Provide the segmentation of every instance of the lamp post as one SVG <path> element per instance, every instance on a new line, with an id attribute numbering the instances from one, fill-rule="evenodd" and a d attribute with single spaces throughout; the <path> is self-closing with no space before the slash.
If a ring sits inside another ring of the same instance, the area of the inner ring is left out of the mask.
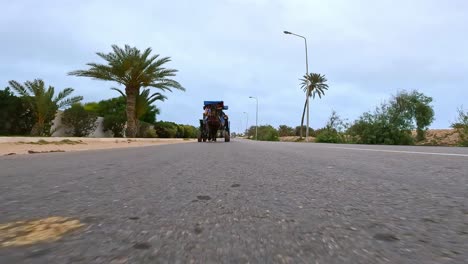
<path id="1" fill-rule="evenodd" d="M 308 80 L 307 82 L 306 103 L 307 113 L 307 118 L 306 137 L 306 142 L 308 142 L 309 130 L 309 93 Z M 305 43 L 305 55 L 306 63 L 306 76 L 308 76 L 308 60 L 307 45 L 307 41 L 305 37 L 288 31 L 283 31 L 284 34 L 287 34 L 296 36 L 304 39 Z M 300 133 L 301 139 L 302 137 L 302 129 L 301 127 Z"/>
<path id="2" fill-rule="evenodd" d="M 245 131 L 247 134 L 248 126 L 248 113 L 247 112 L 243 112 L 245 115 L 246 113 L 246 127 Z"/>
<path id="3" fill-rule="evenodd" d="M 258 140 L 258 98 L 256 97 L 251 96 L 248 98 L 255 99 L 256 101 L 256 140 Z"/>

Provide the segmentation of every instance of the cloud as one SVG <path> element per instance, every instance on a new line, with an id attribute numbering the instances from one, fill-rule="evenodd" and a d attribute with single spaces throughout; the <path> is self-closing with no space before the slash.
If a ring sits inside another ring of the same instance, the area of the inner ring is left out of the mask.
<path id="1" fill-rule="evenodd" d="M 116 96 L 109 88 L 116 85 L 110 82 L 97 81 L 65 75 L 69 71 L 84 68 L 86 63 L 100 60 L 94 52 L 109 52 L 112 44 L 129 44 L 144 49 L 151 46 L 155 53 L 173 58 L 168 67 L 179 69 L 177 79 L 187 88 L 187 92 L 175 91 L 167 95 L 170 99 L 160 104 L 162 112 L 160 119 L 196 125 L 201 114 L 201 105 L 204 100 L 224 100 L 230 107 L 230 117 L 237 129 L 243 129 L 245 117 L 244 111 L 249 113 L 249 123 L 253 124 L 255 113 L 255 101 L 247 98 L 251 95 L 259 97 L 259 123 L 264 124 L 295 126 L 299 124 L 305 97 L 299 86 L 299 79 L 305 72 L 304 43 L 302 39 L 281 33 L 286 30 L 307 36 L 310 71 L 326 74 L 331 88 L 323 99 L 311 101 L 311 125 L 316 128 L 323 126 L 332 109 L 351 120 L 403 89 L 410 90 L 417 89 L 434 98 L 436 117 L 433 127 L 448 127 L 458 106 L 464 103 L 468 97 L 466 73 L 468 69 L 468 38 L 463 33 L 468 31 L 468 2 L 461 0 L 442 2 L 433 0 L 397 1 L 376 1 L 366 0 L 352 1 L 272 0 L 140 1 L 136 4 L 130 1 L 24 1 L 12 1 L 3 5 L 3 15 L 0 19 L 0 31 L 4 40 L 0 44 L 0 82 L 6 86 L 9 79 L 24 81 L 40 77 L 57 88 L 72 87 L 88 101 L 96 101 Z"/>

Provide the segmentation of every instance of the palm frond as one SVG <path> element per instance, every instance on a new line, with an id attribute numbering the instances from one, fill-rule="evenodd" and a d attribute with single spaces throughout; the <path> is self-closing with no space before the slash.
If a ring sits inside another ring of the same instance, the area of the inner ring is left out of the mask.
<path id="1" fill-rule="evenodd" d="M 64 107 L 72 105 L 76 103 L 78 103 L 83 100 L 83 97 L 81 96 L 75 96 L 61 101 L 57 104 L 57 108 L 60 109 L 64 108 Z"/>
<path id="2" fill-rule="evenodd" d="M 58 103 L 64 99 L 65 98 L 72 94 L 74 90 L 73 88 L 66 88 L 60 92 L 55 98 L 53 101 L 56 103 Z M 53 94 L 53 89 L 52 91 L 52 96 Z M 51 87 L 52 89 L 54 88 L 52 87 Z"/>
<path id="3" fill-rule="evenodd" d="M 12 80 L 10 81 L 9 82 L 9 87 L 16 92 L 21 96 L 25 97 L 30 96 L 30 95 L 25 87 L 16 81 Z"/>
<path id="4" fill-rule="evenodd" d="M 148 85 L 146 86 L 151 87 L 153 87 L 158 88 L 162 90 L 172 91 L 171 88 L 174 88 L 183 91 L 185 91 L 185 88 L 176 81 L 169 79 L 163 79 L 155 83 L 151 83 Z"/>
<path id="5" fill-rule="evenodd" d="M 140 91 L 140 88 L 153 87 L 165 91 L 173 91 L 170 89 L 175 89 L 185 91 L 185 88 L 178 82 L 171 78 L 179 71 L 172 69 L 163 67 L 171 61 L 170 57 L 162 57 L 158 54 L 152 55 L 152 49 L 148 48 L 141 51 L 135 47 L 128 45 L 121 47 L 112 44 L 112 51 L 108 53 L 98 52 L 95 54 L 106 63 L 101 64 L 97 63 L 87 63 L 87 69 L 72 71 L 67 74 L 82 77 L 87 77 L 107 81 L 114 81 L 123 85 L 126 90 Z M 146 110 L 148 101 L 152 103 L 157 100 L 164 100 L 167 98 L 161 94 L 149 96 L 149 92 L 144 92 L 143 96 L 147 96 L 145 100 L 137 99 L 141 103 L 135 108 Z M 123 96 L 126 93 L 120 92 Z M 132 115 L 138 113 L 128 113 Z"/>
<path id="6" fill-rule="evenodd" d="M 125 92 L 124 92 L 121 90 L 117 88 L 113 87 L 111 87 L 111 91 L 112 90 L 116 91 L 121 94 L 122 97 L 126 98 L 126 96 Z"/>
<path id="7" fill-rule="evenodd" d="M 300 79 L 301 83 L 301 89 L 305 92 L 306 92 L 309 97 L 311 96 L 314 99 L 316 95 L 318 95 L 320 99 L 324 94 L 324 90 L 328 90 L 328 85 L 325 83 L 327 80 L 324 75 L 319 74 L 315 73 L 311 73 L 307 75 L 304 75 L 302 79 Z"/>
<path id="8" fill-rule="evenodd" d="M 148 102 L 150 102 L 150 104 L 158 100 L 160 101 L 164 101 L 168 98 L 167 97 L 159 93 L 154 93 L 149 97 L 148 98 Z"/>

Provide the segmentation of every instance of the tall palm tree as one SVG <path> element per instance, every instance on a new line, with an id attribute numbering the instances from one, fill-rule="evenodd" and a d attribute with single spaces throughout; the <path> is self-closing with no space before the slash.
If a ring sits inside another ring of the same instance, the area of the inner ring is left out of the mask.
<path id="1" fill-rule="evenodd" d="M 312 97 L 314 99 L 316 95 L 318 95 L 320 99 L 324 94 L 324 90 L 328 90 L 328 84 L 326 84 L 327 80 L 324 75 L 323 75 L 316 73 L 311 73 L 304 75 L 302 79 L 300 79 L 301 83 L 301 87 L 308 96 L 308 97 Z M 305 113 L 307 104 L 307 100 L 306 99 L 304 106 L 301 122 L 301 129 L 303 126 Z"/>
<path id="2" fill-rule="evenodd" d="M 156 101 L 163 101 L 168 98 L 167 97 L 158 92 L 149 95 L 150 91 L 150 89 L 143 89 L 138 95 L 136 99 L 135 112 L 135 116 L 137 124 L 139 120 L 139 119 L 147 113 L 148 111 L 153 110 L 157 110 L 157 113 L 159 113 L 159 109 L 156 107 L 151 105 Z M 117 88 L 110 88 L 120 93 L 122 97 L 126 98 L 126 96 L 124 92 Z"/>
<path id="3" fill-rule="evenodd" d="M 85 70 L 70 71 L 69 75 L 85 77 L 108 81 L 114 81 L 125 86 L 125 91 L 127 103 L 126 109 L 127 119 L 127 135 L 135 138 L 137 131 L 136 117 L 135 113 L 137 96 L 141 87 L 153 87 L 165 91 L 169 91 L 173 88 L 184 91 L 186 90 L 176 81 L 169 78 L 176 75 L 177 70 L 164 68 L 163 65 L 170 62 L 170 58 L 166 57 L 160 58 L 159 55 L 150 56 L 152 49 L 148 48 L 142 52 L 135 47 L 131 47 L 127 45 L 122 49 L 116 45 L 112 45 L 113 52 L 107 54 L 98 52 L 97 55 L 106 61 L 106 64 L 88 63 L 89 69 Z"/>
<path id="4" fill-rule="evenodd" d="M 81 101 L 84 97 L 78 96 L 68 98 L 74 90 L 71 88 L 66 88 L 59 93 L 54 98 L 55 88 L 50 86 L 46 89 L 44 82 L 40 79 L 36 79 L 33 81 L 26 81 L 23 85 L 13 80 L 9 81 L 10 87 L 20 95 L 26 99 L 32 110 L 35 118 L 35 123 L 31 131 L 31 135 L 36 136 L 44 134 L 48 124 L 52 121 L 55 116 L 57 110 Z"/>

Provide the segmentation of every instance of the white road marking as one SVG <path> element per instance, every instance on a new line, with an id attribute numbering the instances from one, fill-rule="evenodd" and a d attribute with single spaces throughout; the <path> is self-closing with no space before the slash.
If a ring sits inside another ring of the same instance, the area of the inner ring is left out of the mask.
<path id="1" fill-rule="evenodd" d="M 468 154 L 445 153 L 432 152 L 428 152 L 408 151 L 389 150 L 375 149 L 356 148 L 338 147 L 329 147 L 327 148 L 338 149 L 352 150 L 369 151 L 380 152 L 399 153 L 418 154 L 426 155 L 430 155 L 449 156 L 453 156 L 468 157 Z"/>

